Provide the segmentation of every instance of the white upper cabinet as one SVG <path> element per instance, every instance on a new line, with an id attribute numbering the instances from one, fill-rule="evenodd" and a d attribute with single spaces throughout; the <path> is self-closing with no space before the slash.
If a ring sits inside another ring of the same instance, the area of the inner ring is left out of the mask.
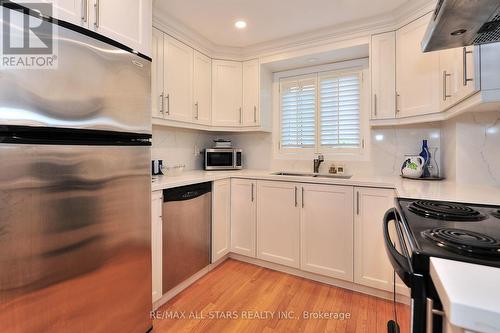
<path id="1" fill-rule="evenodd" d="M 152 55 L 151 49 L 152 23 L 152 0 L 41 0 L 40 2 L 50 3 L 53 5 L 52 12 L 52 17 L 89 29 L 116 41 L 130 48 L 148 56 Z M 21 0 L 15 0 L 14 2 L 30 7 L 29 1 Z"/>
<path id="2" fill-rule="evenodd" d="M 260 114 L 259 110 L 260 106 L 259 100 L 260 84 L 260 80 L 259 59 L 243 62 L 243 93 L 242 98 L 243 98 L 242 122 L 243 126 L 258 126 L 260 123 Z"/>
<path id="3" fill-rule="evenodd" d="M 212 65 L 212 124 L 216 126 L 241 126 L 243 121 L 242 108 L 242 63 L 237 61 L 213 60 Z"/>
<path id="4" fill-rule="evenodd" d="M 395 103 L 396 99 L 396 32 L 393 31 L 372 36 L 371 43 L 371 54 L 370 52 L 372 79 L 372 110 L 371 119 L 390 119 L 395 117 L 396 107 Z"/>
<path id="5" fill-rule="evenodd" d="M 439 96 L 440 88 L 440 78 L 439 63 L 439 52 L 422 53 L 421 48 L 421 42 L 432 15 L 431 13 L 414 21 L 396 31 L 396 90 L 397 94 L 396 103 L 396 111 L 398 117 L 407 117 L 439 112 L 440 108 Z"/>
<path id="6" fill-rule="evenodd" d="M 19 0 L 11 0 L 12 2 L 20 4 L 29 8 L 35 8 L 31 5 L 35 5 L 38 3 L 48 3 L 52 4 L 52 17 L 77 25 L 87 28 L 89 27 L 89 10 L 90 12 L 88 1 L 90 0 L 41 0 L 37 1 Z"/>
<path id="7" fill-rule="evenodd" d="M 356 198 L 355 203 L 354 228 L 354 282 L 367 286 L 388 291 L 392 291 L 393 285 L 393 268 L 389 260 L 385 251 L 385 245 L 383 235 L 383 219 L 386 211 L 394 206 L 394 190 L 388 189 L 366 188 L 355 188 L 355 194 Z M 405 294 L 408 290 L 404 284 L 397 278 L 397 292 Z"/>
<path id="8" fill-rule="evenodd" d="M 475 66 L 474 47 L 461 47 L 439 51 L 441 80 L 440 90 L 441 100 L 441 110 L 445 110 L 473 94 L 479 90 L 475 83 L 478 78 L 475 77 Z"/>
<path id="9" fill-rule="evenodd" d="M 353 186 L 316 185 L 301 185 L 301 269 L 307 271 L 353 282 Z"/>
<path id="10" fill-rule="evenodd" d="M 90 28 L 103 35 L 119 42 L 137 51 L 149 56 L 151 55 L 152 14 L 152 0 L 88 0 L 90 6 L 89 11 Z"/>
<path id="11" fill-rule="evenodd" d="M 300 225 L 299 188 L 298 184 L 284 182 L 262 181 L 257 181 L 257 258 L 296 268 L 300 268 Z"/>
<path id="12" fill-rule="evenodd" d="M 152 79 L 151 94 L 152 104 L 151 102 L 152 110 L 152 118 L 164 118 L 164 86 L 163 82 L 164 76 L 164 66 L 163 55 L 164 47 L 163 40 L 164 36 L 162 32 L 156 29 L 153 29 L 152 38 L 152 62 L 151 73 Z"/>
<path id="13" fill-rule="evenodd" d="M 185 44 L 167 35 L 164 35 L 164 97 L 164 113 L 166 119 L 187 122 L 193 121 L 193 112 L 194 108 L 193 101 L 193 49 Z"/>
<path id="14" fill-rule="evenodd" d="M 211 87 L 212 73 L 211 75 L 212 67 L 212 62 L 210 58 L 195 50 L 194 53 L 193 95 L 194 109 L 194 114 L 193 116 L 196 123 L 210 125 L 211 121 L 212 95 Z"/>
<path id="15" fill-rule="evenodd" d="M 256 254 L 256 187 L 257 182 L 253 180 L 239 179 L 231 179 L 231 252 L 255 258 Z"/>
<path id="16" fill-rule="evenodd" d="M 89 27 L 89 11 L 86 0 L 52 0 L 53 8 L 53 16 L 73 24 L 85 27 Z M 50 1 L 43 1 L 46 2 L 52 2 Z"/>
<path id="17" fill-rule="evenodd" d="M 212 217 L 212 262 L 216 262 L 230 252 L 231 205 L 231 187 L 229 179 L 226 179 L 213 182 L 213 186 Z"/>

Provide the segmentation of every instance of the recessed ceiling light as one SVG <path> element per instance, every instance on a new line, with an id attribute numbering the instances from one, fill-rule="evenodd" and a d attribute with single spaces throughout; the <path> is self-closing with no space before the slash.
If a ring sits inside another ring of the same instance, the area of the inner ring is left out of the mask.
<path id="1" fill-rule="evenodd" d="M 310 63 L 316 62 L 320 59 L 316 58 L 310 58 L 306 60 Z"/>
<path id="2" fill-rule="evenodd" d="M 247 27 L 247 22 L 243 20 L 239 20 L 235 22 L 235 27 L 239 29 L 243 29 Z"/>

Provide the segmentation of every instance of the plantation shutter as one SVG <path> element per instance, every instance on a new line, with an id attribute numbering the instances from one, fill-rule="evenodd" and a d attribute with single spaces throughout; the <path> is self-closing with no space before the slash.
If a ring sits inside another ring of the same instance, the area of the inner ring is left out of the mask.
<path id="1" fill-rule="evenodd" d="M 281 146 L 284 148 L 310 148 L 315 147 L 316 137 L 316 76 L 309 76 L 290 79 L 285 79 L 280 81 L 281 89 Z"/>
<path id="2" fill-rule="evenodd" d="M 360 73 L 351 73 L 349 74 L 327 75 L 319 77 L 320 93 L 319 99 L 320 107 L 320 143 L 321 147 L 336 148 L 360 148 L 361 144 L 360 119 Z"/>

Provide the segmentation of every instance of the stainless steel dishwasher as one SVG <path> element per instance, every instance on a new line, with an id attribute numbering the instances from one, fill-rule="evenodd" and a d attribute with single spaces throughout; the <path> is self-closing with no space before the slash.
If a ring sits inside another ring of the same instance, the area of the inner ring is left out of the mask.
<path id="1" fill-rule="evenodd" d="M 163 294 L 170 290 L 191 276 L 210 264 L 211 248 L 211 183 L 203 183 L 164 190 L 163 195 L 163 252 L 162 266 L 163 278 Z"/>

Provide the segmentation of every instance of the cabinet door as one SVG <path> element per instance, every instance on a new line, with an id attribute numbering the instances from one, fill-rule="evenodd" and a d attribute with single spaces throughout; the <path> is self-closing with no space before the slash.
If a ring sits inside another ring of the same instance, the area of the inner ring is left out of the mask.
<path id="1" fill-rule="evenodd" d="M 231 179 L 231 252 L 240 254 L 251 257 L 256 257 L 256 181 L 240 179 Z"/>
<path id="2" fill-rule="evenodd" d="M 151 66 L 152 84 L 151 90 L 152 98 L 152 116 L 155 118 L 164 118 L 164 98 L 163 81 L 164 77 L 163 74 L 164 66 L 163 53 L 164 47 L 163 42 L 164 34 L 159 30 L 154 28 L 152 36 L 152 68 Z"/>
<path id="3" fill-rule="evenodd" d="M 300 208 L 298 202 L 298 197 L 299 185 L 293 183 L 265 181 L 257 181 L 257 258 L 299 269 L 300 253 Z"/>
<path id="4" fill-rule="evenodd" d="M 212 98 L 211 93 L 212 77 L 211 73 L 212 69 L 211 59 L 197 51 L 194 51 L 194 72 L 193 87 L 194 109 L 194 120 L 198 123 L 208 125 L 211 123 L 211 110 L 212 106 L 211 99 Z"/>
<path id="5" fill-rule="evenodd" d="M 307 271 L 353 282 L 353 187 L 349 186 L 317 185 L 303 185 L 301 193 L 301 269 Z"/>
<path id="6" fill-rule="evenodd" d="M 152 17 L 152 0 L 88 0 L 89 4 L 89 14 L 90 28 L 103 35 L 119 42 L 150 57 L 151 55 Z"/>
<path id="7" fill-rule="evenodd" d="M 162 206 L 163 200 L 162 191 L 156 191 L 152 193 L 152 225 L 151 229 L 152 235 L 151 239 L 152 263 L 152 294 L 153 302 L 157 301 L 162 295 Z"/>
<path id="8" fill-rule="evenodd" d="M 405 26 L 397 31 L 396 36 L 396 88 L 397 94 L 396 109 L 398 117 L 403 117 L 434 113 L 439 111 L 440 74 L 439 71 L 439 52 L 422 53 L 421 48 L 421 42 L 429 22 L 432 15 L 431 13 Z"/>
<path id="9" fill-rule="evenodd" d="M 383 218 L 387 210 L 394 207 L 395 192 L 391 189 L 361 188 L 355 188 L 355 194 L 356 198 L 355 207 L 354 230 L 354 281 L 359 284 L 388 291 L 391 291 L 393 287 L 393 269 L 386 254 L 383 233 Z M 406 294 L 408 290 L 402 281 L 397 278 L 397 292 Z"/>
<path id="10" fill-rule="evenodd" d="M 396 33 L 393 31 L 372 36 L 371 43 L 371 53 L 370 58 L 371 62 L 372 84 L 372 119 L 388 119 L 395 118 L 396 86 Z"/>
<path id="11" fill-rule="evenodd" d="M 213 60 L 212 65 L 212 78 L 213 82 L 212 86 L 213 92 L 212 99 L 213 103 L 212 112 L 212 124 L 216 126 L 238 126 L 242 124 L 242 66 L 241 62 L 233 61 Z"/>
<path id="12" fill-rule="evenodd" d="M 258 126 L 260 123 L 260 105 L 259 101 L 260 89 L 260 76 L 259 74 L 260 70 L 259 59 L 243 62 L 243 102 L 242 119 L 243 126 Z"/>
<path id="13" fill-rule="evenodd" d="M 193 49 L 168 35 L 164 35 L 164 85 L 165 119 L 187 122 L 192 122 L 193 118 L 193 100 L 192 95 L 193 83 Z"/>
<path id="14" fill-rule="evenodd" d="M 53 17 L 66 21 L 70 23 L 84 27 L 89 27 L 88 6 L 85 6 L 88 2 L 84 0 L 54 0 L 52 1 L 48 1 L 53 3 Z"/>
<path id="15" fill-rule="evenodd" d="M 15 3 L 18 3 L 29 8 L 36 8 L 32 6 L 38 3 L 48 3 L 52 4 L 52 17 L 61 20 L 80 26 L 87 28 L 89 26 L 88 22 L 89 22 L 87 0 L 41 0 L 37 1 L 19 0 L 10 0 Z"/>
<path id="16" fill-rule="evenodd" d="M 231 193 L 230 182 L 229 178 L 224 180 L 216 181 L 213 184 L 213 194 L 212 233 L 212 262 L 215 262 L 224 256 L 229 253 L 230 245 L 230 235 L 231 201 Z"/>

